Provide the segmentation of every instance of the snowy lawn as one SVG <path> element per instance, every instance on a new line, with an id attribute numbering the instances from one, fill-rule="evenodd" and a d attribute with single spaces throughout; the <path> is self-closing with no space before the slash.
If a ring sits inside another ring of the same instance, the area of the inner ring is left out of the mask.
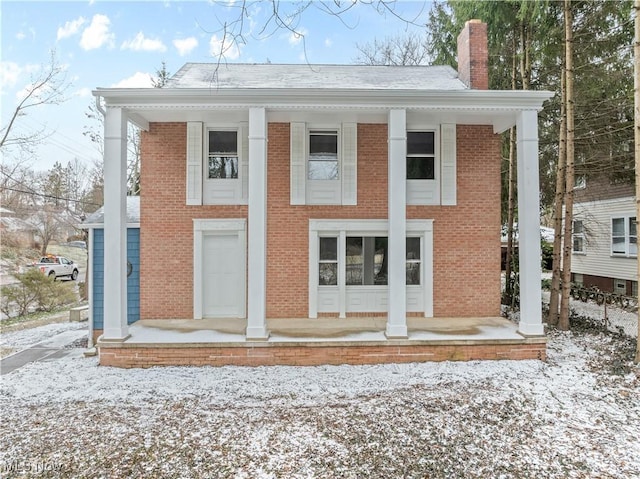
<path id="1" fill-rule="evenodd" d="M 585 330 L 577 333 L 551 333 L 548 347 L 549 362 L 532 361 L 452 362 L 380 366 L 151 368 L 143 371 L 98 367 L 96 358 L 72 357 L 29 365 L 2 377 L 0 404 L 3 415 L 0 438 L 0 477 L 124 478 L 129 477 L 174 478 L 583 478 L 640 478 L 640 369 L 631 364 L 633 341 Z"/>

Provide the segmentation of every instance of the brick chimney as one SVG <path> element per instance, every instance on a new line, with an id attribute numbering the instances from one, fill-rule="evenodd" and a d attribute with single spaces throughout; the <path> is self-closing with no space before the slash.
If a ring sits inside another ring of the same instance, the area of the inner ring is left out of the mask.
<path id="1" fill-rule="evenodd" d="M 458 73 L 460 80 L 472 89 L 488 90 L 489 86 L 488 63 L 488 49 L 487 24 L 477 19 L 473 19 L 466 22 L 463 30 L 459 35 L 457 40 L 458 60 Z"/>

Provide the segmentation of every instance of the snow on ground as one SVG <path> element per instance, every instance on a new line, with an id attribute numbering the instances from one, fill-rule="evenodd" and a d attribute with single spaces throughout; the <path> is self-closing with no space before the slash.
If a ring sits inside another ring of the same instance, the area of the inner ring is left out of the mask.
<path id="1" fill-rule="evenodd" d="M 0 344 L 2 348 L 19 349 L 23 349 L 41 342 L 63 332 L 82 329 L 87 329 L 87 322 L 66 322 L 64 323 L 52 323 L 37 327 L 10 332 L 3 332 L 0 336 Z"/>
<path id="2" fill-rule="evenodd" d="M 630 365 L 632 343 L 616 336 L 590 332 L 550 334 L 547 361 L 485 361 L 363 366 L 273 367 L 174 367 L 126 370 L 97 366 L 97 359 L 78 356 L 31 364 L 2 377 L 0 407 L 4 414 L 0 430 L 0 477 L 35 477 L 36 467 L 48 467 L 46 477 L 291 478 L 408 478 L 640 478 L 640 368 Z"/>

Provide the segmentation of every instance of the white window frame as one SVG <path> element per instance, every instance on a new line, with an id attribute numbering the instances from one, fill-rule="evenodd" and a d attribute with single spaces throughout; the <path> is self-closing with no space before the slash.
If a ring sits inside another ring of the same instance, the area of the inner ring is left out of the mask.
<path id="1" fill-rule="evenodd" d="M 611 256 L 616 257 L 624 257 L 637 258 L 637 225 L 636 228 L 636 235 L 630 235 L 630 221 L 636 221 L 636 216 L 630 215 L 626 216 L 616 216 L 611 218 L 610 225 L 610 240 Z M 620 237 L 624 238 L 624 252 L 614 252 L 613 239 L 614 239 L 613 228 L 613 224 L 615 220 L 624 220 L 624 236 L 620 235 L 615 236 L 616 238 Z M 631 253 L 632 244 L 636 244 L 635 245 L 636 253 Z M 635 238 L 636 242 L 632 243 L 630 238 Z"/>
<path id="2" fill-rule="evenodd" d="M 309 318 L 317 318 L 318 313 L 337 313 L 342 319 L 350 312 L 364 313 L 369 312 L 381 312 L 386 311 L 389 285 L 346 285 L 346 236 L 381 236 L 388 237 L 388 220 L 356 220 L 352 219 L 332 220 L 313 220 L 309 220 Z M 407 220 L 407 237 L 419 237 L 421 241 L 420 261 L 421 265 L 421 285 L 407 285 L 407 312 L 422 312 L 425 317 L 433 317 L 433 220 Z M 338 237 L 338 286 L 319 285 L 319 237 Z M 361 308 L 350 307 L 351 299 L 356 297 L 361 303 Z"/>
<path id="3" fill-rule="evenodd" d="M 314 124 L 306 124 L 305 139 L 305 160 L 306 204 L 342 204 L 342 166 L 343 162 L 342 153 L 342 130 L 341 125 Z M 309 179 L 310 162 L 310 136 L 315 133 L 335 133 L 337 144 L 337 171 L 338 177 L 333 180 L 313 180 Z"/>
<path id="4" fill-rule="evenodd" d="M 406 179 L 406 190 L 407 204 L 418 205 L 439 205 L 441 202 L 441 153 L 440 148 L 441 138 L 439 125 L 428 125 L 412 124 L 407 126 L 407 137 L 409 132 L 430 132 L 434 133 L 434 179 Z M 406 158 L 410 158 L 407 152 Z"/>
<path id="5" fill-rule="evenodd" d="M 229 125 L 231 124 L 205 123 L 203 130 L 202 147 L 203 151 L 202 158 L 202 176 L 203 180 L 202 193 L 202 204 L 206 205 L 225 204 L 248 204 L 248 140 L 247 133 L 248 125 L 244 123 Z M 212 179 L 208 178 L 209 158 L 209 131 L 235 131 L 237 135 L 238 177 L 234 179 L 220 179 L 216 178 Z"/>
<path id="6" fill-rule="evenodd" d="M 584 222 L 581 220 L 574 220 L 572 228 L 572 254 L 578 254 L 582 255 L 586 254 L 586 239 L 584 231 Z M 576 238 L 581 240 L 582 248 L 579 250 L 575 249 L 575 242 Z M 580 231 L 576 233 L 576 229 L 577 224 L 580 224 Z"/>

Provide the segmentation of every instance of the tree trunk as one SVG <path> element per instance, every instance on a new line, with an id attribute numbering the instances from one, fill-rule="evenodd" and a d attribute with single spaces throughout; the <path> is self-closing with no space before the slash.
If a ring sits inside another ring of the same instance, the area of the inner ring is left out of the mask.
<path id="1" fill-rule="evenodd" d="M 507 243 L 505 263 L 505 276 L 506 280 L 505 291 L 505 298 L 508 304 L 513 307 L 515 298 L 513 284 L 511 280 L 512 273 L 513 253 L 514 222 L 515 206 L 515 174 L 516 170 L 515 165 L 515 143 L 516 135 L 515 128 L 511 127 L 510 132 L 508 180 L 508 194 L 507 217 Z M 516 50 L 517 52 L 515 36 L 513 37 L 512 76 L 512 88 L 514 91 L 517 87 L 516 76 L 517 78 Z"/>
<path id="2" fill-rule="evenodd" d="M 558 324 L 559 307 L 561 276 L 562 240 L 563 236 L 562 227 L 562 220 L 565 189 L 566 142 L 566 83 L 565 66 L 563 60 L 561 79 L 561 108 L 560 115 L 561 119 L 560 126 L 558 164 L 557 163 L 554 212 L 554 232 L 552 276 L 548 323 L 554 326 Z"/>
<path id="3" fill-rule="evenodd" d="M 571 283 L 571 269 L 573 210 L 574 182 L 574 138 L 575 134 L 574 117 L 574 82 L 573 59 L 573 23 L 572 0 L 564 0 L 565 28 L 565 40 L 566 56 L 565 61 L 566 69 L 566 164 L 565 187 L 565 206 L 562 281 L 562 295 L 558 328 L 562 330 L 570 329 L 569 316 L 569 306 Z"/>
<path id="4" fill-rule="evenodd" d="M 640 218 L 640 124 L 640 0 L 634 0 L 635 20 L 634 60 L 634 90 L 635 146 L 635 164 L 636 196 L 636 206 L 637 210 L 636 219 Z M 638 331 L 635 362 L 640 364 L 640 318 L 638 318 Z M 640 262 L 638 262 L 638 280 L 640 280 Z"/>

